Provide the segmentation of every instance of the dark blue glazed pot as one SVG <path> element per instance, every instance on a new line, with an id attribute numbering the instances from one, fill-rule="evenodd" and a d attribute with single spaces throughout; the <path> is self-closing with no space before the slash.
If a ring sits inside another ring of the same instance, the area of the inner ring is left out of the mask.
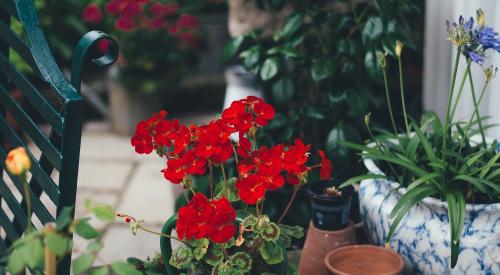
<path id="1" fill-rule="evenodd" d="M 332 196 L 325 193 L 326 188 L 334 186 L 337 187 L 342 183 L 335 180 L 330 180 L 328 181 L 319 181 L 309 185 L 308 190 L 311 197 L 312 211 L 312 220 L 315 227 L 322 230 L 326 230 L 330 231 L 344 229 L 349 223 L 349 219 L 351 210 L 352 198 L 355 189 L 351 186 L 348 186 L 339 190 L 342 192 L 340 196 Z"/>

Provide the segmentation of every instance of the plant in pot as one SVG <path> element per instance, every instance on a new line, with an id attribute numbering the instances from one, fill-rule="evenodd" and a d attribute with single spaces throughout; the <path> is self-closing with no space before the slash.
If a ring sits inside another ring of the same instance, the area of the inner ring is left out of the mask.
<path id="1" fill-rule="evenodd" d="M 202 39 L 202 35 L 197 18 L 190 12 L 196 12 L 200 6 L 192 1 L 163 1 L 157 0 L 137 1 L 111 0 L 102 6 L 97 3 L 91 3 L 82 11 L 82 20 L 105 28 L 117 38 L 120 48 L 121 56 L 117 66 L 109 71 L 108 83 L 110 95 L 110 116 L 112 127 L 116 132 L 129 135 L 133 133 L 135 125 L 140 121 L 150 116 L 162 108 L 162 102 L 173 96 L 181 80 L 192 72 L 199 58 Z M 106 44 L 102 43 L 101 47 L 106 48 Z"/>
<path id="2" fill-rule="evenodd" d="M 276 1 L 260 0 L 255 2 L 262 8 L 273 12 L 292 7 L 293 12 L 284 23 L 282 28 L 270 39 L 262 38 L 260 32 L 256 31 L 234 39 L 228 45 L 223 56 L 236 55 L 245 68 L 257 75 L 257 83 L 265 92 L 267 100 L 277 107 L 276 119 L 257 136 L 258 140 L 269 145 L 285 142 L 289 142 L 298 137 L 321 148 L 325 148 L 333 163 L 338 180 L 344 180 L 363 171 L 362 164 L 356 161 L 356 152 L 344 146 L 339 146 L 338 140 L 345 140 L 361 142 L 369 136 L 362 122 L 362 116 L 369 110 L 383 110 L 385 105 L 383 84 L 380 78 L 382 72 L 377 63 L 375 50 L 387 48 L 399 39 L 411 48 L 411 40 L 416 40 L 420 44 L 418 37 L 411 37 L 410 33 L 421 33 L 420 23 L 410 27 L 410 22 L 421 22 L 416 15 L 419 8 L 410 1 L 317 1 L 312 2 L 291 0 Z M 299 215 L 289 215 L 286 220 L 290 222 L 298 220 L 300 226 L 307 226 L 311 218 L 310 203 L 307 194 L 303 196 L 294 206 L 299 211 L 303 209 Z M 277 206 L 269 208 L 282 208 L 287 203 L 282 193 L 269 193 L 269 199 Z M 378 127 L 387 128 L 388 116 L 383 112 L 375 112 L 374 120 Z M 420 62 L 420 51 L 409 56 L 416 65 Z M 418 96 L 412 100 L 416 107 L 410 109 L 418 112 L 419 100 Z M 414 85 L 412 95 L 418 95 L 419 90 L 418 85 Z M 294 191 L 288 188 L 287 193 Z"/>
<path id="3" fill-rule="evenodd" d="M 362 180 L 359 196 L 364 224 L 372 241 L 380 245 L 386 243 L 404 257 L 411 272 L 427 274 L 495 274 L 500 272 L 500 266 L 497 261 L 498 249 L 498 221 L 500 217 L 500 154 L 497 141 L 487 139 L 484 130 L 492 126 L 485 125 L 485 118 L 480 116 L 478 106 L 482 101 L 487 88 L 497 69 L 492 67 L 483 68 L 485 79 L 478 95 L 471 74 L 474 62 L 483 66 L 488 52 L 500 52 L 500 37 L 493 29 L 485 25 L 485 18 L 482 11 L 478 11 L 477 20 L 460 18 L 458 23 L 447 23 L 448 38 L 457 48 L 444 123 L 433 113 L 424 114 L 418 123 L 405 115 L 403 133 L 398 132 L 397 124 L 393 123 L 393 132 L 384 132 L 377 137 L 373 136 L 366 145 L 344 142 L 349 147 L 361 151 L 369 173 L 347 181 L 343 186 Z M 454 121 L 457 104 L 462 99 L 464 85 L 470 85 L 474 113 L 465 121 Z M 403 45 L 398 42 L 394 49 L 399 65 L 403 109 L 405 103 L 401 56 Z M 379 64 L 386 69 L 386 55 L 379 52 Z M 459 64 L 466 67 L 464 74 L 457 78 Z M 365 122 L 369 130 L 369 115 Z M 462 56 L 466 61 L 460 63 Z"/>
<path id="4" fill-rule="evenodd" d="M 304 235 L 301 227 L 282 224 L 282 218 L 272 221 L 262 210 L 267 201 L 264 196 L 268 191 L 280 189 L 287 184 L 296 190 L 307 184 L 308 175 L 315 168 L 321 168 L 321 177 L 328 180 L 331 176 L 331 163 L 321 150 L 322 162 L 312 166 L 308 165 L 311 147 L 298 138 L 293 145 L 258 146 L 255 134 L 276 116 L 273 107 L 257 97 L 248 98 L 233 102 L 229 108 L 223 111 L 221 118 L 204 125 L 187 127 L 179 124 L 179 121 L 166 119 L 167 112 L 163 111 L 138 124 L 131 142 L 138 154 L 149 154 L 154 151 L 160 156 L 166 159 L 167 167 L 162 171 L 165 178 L 173 184 L 177 184 L 191 194 L 187 205 L 179 208 L 176 214 L 167 221 L 161 233 L 161 248 L 167 274 L 177 274 L 184 269 L 207 274 L 262 274 L 268 272 L 279 274 L 288 274 L 286 248 L 290 246 L 292 238 L 300 238 Z M 194 177 L 210 174 L 209 190 L 208 195 L 196 191 Z M 134 233 L 143 228 L 143 221 L 129 215 L 121 214 L 126 222 L 130 223 Z M 236 164 L 235 176 L 230 179 L 226 164 L 234 157 Z M 171 239 L 181 242 L 182 246 L 172 252 Z M 219 183 L 214 180 L 215 169 L 221 172 L 222 179 Z M 287 208 L 283 208 L 283 218 L 296 196 L 292 196 Z M 233 134 L 239 135 L 239 141 L 235 142 L 229 137 Z M 177 237 L 171 236 L 172 229 L 176 229 Z"/>
<path id="5" fill-rule="evenodd" d="M 327 269 L 322 263 L 327 253 L 336 248 L 347 245 L 356 243 L 356 236 L 353 224 L 349 219 L 351 211 L 352 197 L 354 193 L 354 189 L 351 185 L 340 189 L 341 182 L 337 180 L 331 180 L 327 181 L 319 181 L 309 185 L 308 190 L 311 197 L 312 211 L 312 220 L 307 232 L 307 235 L 301 256 L 299 270 L 299 274 L 328 274 Z"/>

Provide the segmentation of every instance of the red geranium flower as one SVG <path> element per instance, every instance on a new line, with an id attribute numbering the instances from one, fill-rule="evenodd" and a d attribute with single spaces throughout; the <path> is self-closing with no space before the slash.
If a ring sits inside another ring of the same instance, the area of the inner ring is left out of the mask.
<path id="1" fill-rule="evenodd" d="M 191 29 L 197 27 L 199 23 L 197 17 L 194 16 L 189 14 L 184 14 L 180 16 L 177 21 L 176 24 L 177 25 L 181 28 Z"/>
<path id="2" fill-rule="evenodd" d="M 243 202 L 247 204 L 252 205 L 256 204 L 260 199 L 264 198 L 265 192 L 266 194 L 267 189 L 262 180 L 261 177 L 255 174 L 253 174 L 243 178 L 241 176 L 236 182 L 235 186 L 238 190 L 238 194 L 240 198 Z"/>
<path id="3" fill-rule="evenodd" d="M 103 15 L 101 10 L 98 5 L 91 3 L 92 4 L 87 5 L 83 11 L 82 14 L 82 19 L 87 22 L 95 24 L 97 24 L 101 22 L 103 18 Z"/>
<path id="4" fill-rule="evenodd" d="M 154 147 L 152 143 L 152 137 L 149 135 L 144 133 L 141 133 L 134 135 L 131 140 L 131 143 L 137 153 L 142 154 L 149 154 L 153 151 Z"/>
<path id="5" fill-rule="evenodd" d="M 126 32 L 131 31 L 134 29 L 136 24 L 132 18 L 125 16 L 120 16 L 115 23 L 115 27 L 118 29 Z"/>
<path id="6" fill-rule="evenodd" d="M 332 163 L 330 159 L 326 157 L 325 152 L 321 150 L 319 150 L 318 153 L 321 158 L 320 171 L 320 178 L 323 180 L 330 179 L 332 174 Z"/>
<path id="7" fill-rule="evenodd" d="M 236 231 L 234 224 L 236 215 L 235 211 L 228 200 L 224 196 L 217 200 L 213 200 L 209 201 L 207 197 L 201 193 L 196 193 L 188 205 L 179 209 L 176 231 L 179 237 L 180 238 L 189 240 L 207 238 L 216 243 L 223 243 L 227 242 L 233 238 Z"/>

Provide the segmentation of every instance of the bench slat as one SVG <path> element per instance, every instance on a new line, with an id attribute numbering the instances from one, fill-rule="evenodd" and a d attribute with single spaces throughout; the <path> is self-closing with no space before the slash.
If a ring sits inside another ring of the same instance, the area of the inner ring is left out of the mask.
<path id="1" fill-rule="evenodd" d="M 29 81 L 25 76 L 18 72 L 16 68 L 12 65 L 6 57 L 0 54 L 0 70 L 3 71 L 13 84 L 20 89 L 28 100 L 47 121 L 58 134 L 62 135 L 63 124 L 63 120 L 59 113 L 52 105 Z"/>
<path id="2" fill-rule="evenodd" d="M 13 242 L 17 239 L 19 238 L 19 234 L 14 228 L 12 224 L 12 223 L 4 212 L 3 210 L 1 211 L 0 212 L 0 224 L 5 231 L 8 238 L 10 240 Z M 3 244 L 3 242 L 0 242 L 1 243 Z"/>
<path id="3" fill-rule="evenodd" d="M 20 204 L 19 203 L 8 187 L 3 179 L 4 178 L 0 178 L 0 194 L 7 204 L 9 208 L 12 212 L 14 215 L 15 220 L 19 223 L 23 231 L 26 229 L 27 218 L 25 210 L 21 208 Z"/>
<path id="4" fill-rule="evenodd" d="M 20 39 L 18 35 L 13 32 L 4 22 L 0 21 L 0 38 L 7 44 L 11 46 L 11 49 L 15 50 L 19 55 L 21 57 L 25 60 L 36 73 L 40 74 L 37 67 L 31 52 L 25 43 Z"/>
<path id="5" fill-rule="evenodd" d="M 60 193 L 59 189 L 50 176 L 45 173 L 40 164 L 32 154 L 27 150 L 28 155 L 29 155 L 32 162 L 32 166 L 30 171 L 39 184 L 43 189 L 48 196 L 57 206 L 58 204 Z M 4 138 L 10 142 L 12 146 L 17 147 L 21 146 L 25 148 L 29 148 L 26 145 L 8 125 L 8 124 L 4 117 L 0 116 L 0 132 Z"/>
<path id="6" fill-rule="evenodd" d="M 60 153 L 50 142 L 48 138 L 40 129 L 27 113 L 23 110 L 21 106 L 12 98 L 4 87 L 0 83 L 0 102 L 2 102 L 9 112 L 14 116 L 16 121 L 31 138 L 38 147 L 50 161 L 55 168 L 59 170 L 61 166 L 62 155 Z"/>

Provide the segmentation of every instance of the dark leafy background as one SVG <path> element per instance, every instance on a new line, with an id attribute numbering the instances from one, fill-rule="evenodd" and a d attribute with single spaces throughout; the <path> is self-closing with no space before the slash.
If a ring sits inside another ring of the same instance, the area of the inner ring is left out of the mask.
<path id="1" fill-rule="evenodd" d="M 405 49 L 403 54 L 407 99 L 411 115 L 417 117 L 421 111 L 420 91 L 421 85 L 423 16 L 419 11 L 424 10 L 423 1 L 391 0 L 358 2 L 352 1 L 315 1 L 257 0 L 258 7 L 267 10 L 280 10 L 286 5 L 292 5 L 295 11 L 288 19 L 280 32 L 276 33 L 272 39 L 261 39 L 258 30 L 235 39 L 226 47 L 223 58 L 236 56 L 243 65 L 258 76 L 258 85 L 266 91 L 266 99 L 276 107 L 277 113 L 275 120 L 259 134 L 260 144 L 290 143 L 299 136 L 309 143 L 313 143 L 313 150 L 324 148 L 333 162 L 335 178 L 344 180 L 365 171 L 359 156 L 355 151 L 339 145 L 339 141 L 361 142 L 369 138 L 364 123 L 364 117 L 368 112 L 372 113 L 371 125 L 380 128 L 388 128 L 390 119 L 387 112 L 381 68 L 377 65 L 376 50 L 383 51 L 393 56 L 396 40 L 402 41 Z M 293 207 L 288 223 L 306 225 L 309 217 L 307 196 L 303 195 Z M 389 63 L 389 78 L 393 106 L 400 106 L 397 69 L 396 64 Z M 288 194 L 276 193 L 269 196 L 266 206 L 271 213 L 280 212 L 288 198 Z M 402 111 L 396 108 L 396 123 L 403 128 Z"/>

